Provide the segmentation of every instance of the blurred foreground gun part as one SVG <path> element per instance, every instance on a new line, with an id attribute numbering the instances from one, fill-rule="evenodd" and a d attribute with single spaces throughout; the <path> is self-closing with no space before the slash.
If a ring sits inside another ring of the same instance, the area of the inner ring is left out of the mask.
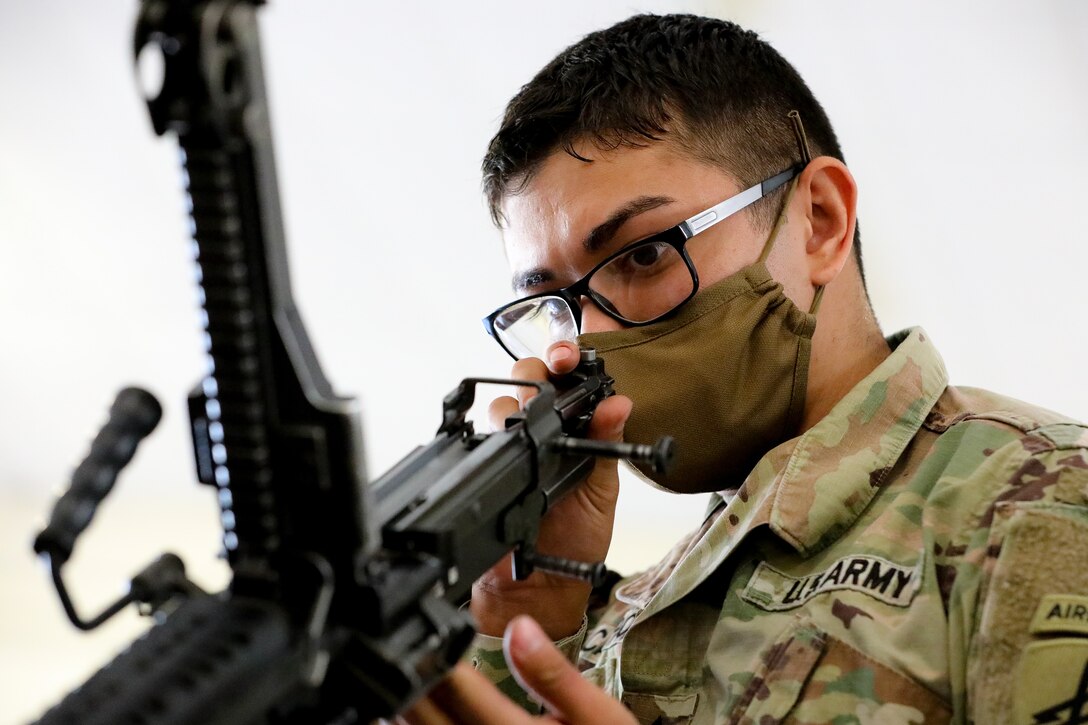
<path id="1" fill-rule="evenodd" d="M 208 362 L 207 374 L 188 398 L 198 479 L 217 491 L 232 582 L 224 593 L 192 596 L 43 718 L 42 723 L 352 723 L 395 714 L 420 696 L 455 664 L 474 635 L 470 616 L 459 609 L 473 581 L 513 549 L 522 577 L 535 566 L 586 579 L 596 575 L 598 563 L 559 561 L 534 550 L 540 519 L 550 506 L 589 473 L 596 455 L 665 457 L 666 444 L 644 448 L 581 441 L 596 405 L 613 391 L 601 361 L 589 350 L 561 394 L 547 383 L 503 382 L 538 386 L 539 393 L 504 431 L 479 435 L 465 417 L 481 381 L 468 378 L 444 400 L 439 432 L 370 486 L 365 484 L 359 411 L 354 399 L 336 396 L 321 370 L 292 298 L 258 41 L 255 0 L 142 0 L 133 47 L 141 63 L 162 64 L 158 82 L 144 89 L 156 133 L 177 135 L 189 204 Z M 89 518 L 43 535 L 46 553 L 69 550 Z"/>

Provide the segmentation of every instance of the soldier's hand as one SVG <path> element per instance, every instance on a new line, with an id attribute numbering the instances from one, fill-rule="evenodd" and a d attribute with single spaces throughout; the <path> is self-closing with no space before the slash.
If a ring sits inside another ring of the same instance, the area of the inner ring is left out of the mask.
<path id="1" fill-rule="evenodd" d="M 520 617 L 511 622 L 504 644 L 507 661 L 519 683 L 545 705 L 549 715 L 533 717 L 507 697 L 482 675 L 464 662 L 455 667 L 448 677 L 405 713 L 399 721 L 417 725 L 450 725 L 454 723 L 470 723 L 474 725 L 525 725 L 545 723 L 568 723 L 572 725 L 604 723 L 616 724 L 635 723 L 635 718 L 623 705 L 583 678 L 580 674 L 552 644 L 537 624 L 527 617 Z"/>
<path id="2" fill-rule="evenodd" d="M 537 571 L 521 583 L 512 580 L 510 559 L 508 555 L 474 584 L 470 608 L 481 633 L 500 637 L 510 620 L 521 613 L 532 616 L 552 639 L 557 640 L 575 633 L 580 626 L 590 592 L 590 584 Z M 536 547 L 539 553 L 587 562 L 603 561 L 609 548 L 619 487 L 615 460 L 599 458 L 590 476 L 555 505 L 543 518 Z M 578 364 L 579 352 L 574 343 L 558 343 L 551 348 L 549 365 L 536 358 L 520 360 L 513 366 L 512 377 L 525 380 L 548 380 L 570 372 Z M 631 400 L 616 394 L 596 406 L 587 437 L 600 440 L 621 441 L 625 423 L 631 411 Z M 521 409 L 536 392 L 533 388 L 518 388 L 517 397 L 501 397 L 491 403 L 489 419 L 493 429 L 501 430 L 507 417 Z"/>

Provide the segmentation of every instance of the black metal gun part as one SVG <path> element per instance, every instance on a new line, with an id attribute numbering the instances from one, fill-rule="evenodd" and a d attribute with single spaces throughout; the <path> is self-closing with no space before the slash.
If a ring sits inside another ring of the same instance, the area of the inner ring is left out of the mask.
<path id="1" fill-rule="evenodd" d="M 612 380 L 590 350 L 559 392 L 547 383 L 500 381 L 538 386 L 538 393 L 502 431 L 478 434 L 466 417 L 482 379 L 467 379 L 445 399 L 438 434 L 370 485 L 366 485 L 358 407 L 353 399 L 335 396 L 317 361 L 291 294 L 256 24 L 256 0 L 142 0 L 133 50 L 162 55 L 163 83 L 147 100 L 155 132 L 177 134 L 187 183 L 208 358 L 208 374 L 188 398 L 198 479 L 217 490 L 232 581 L 228 590 L 211 596 L 187 586 L 173 559 L 133 582 L 139 598 L 168 617 L 42 718 L 41 723 L 351 723 L 394 714 L 419 697 L 455 664 L 475 633 L 469 615 L 461 609 L 473 581 L 511 551 L 519 579 L 539 568 L 592 581 L 604 572 L 599 562 L 569 562 L 534 551 L 542 515 L 590 472 L 597 456 L 627 457 L 665 467 L 671 455 L 671 440 L 648 446 L 584 440 L 594 408 L 612 392 Z M 35 549 L 62 563 L 91 516 L 71 503 L 91 489 L 79 487 L 79 494 L 63 500 Z M 91 497 L 101 500 L 144 429 L 133 427 L 126 456 L 114 456 Z"/>

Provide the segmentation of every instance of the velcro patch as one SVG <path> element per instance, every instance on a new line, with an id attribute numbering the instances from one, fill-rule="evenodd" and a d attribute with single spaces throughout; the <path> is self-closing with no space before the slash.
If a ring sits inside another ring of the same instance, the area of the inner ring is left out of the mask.
<path id="1" fill-rule="evenodd" d="M 1088 640 L 1081 638 L 1062 638 L 1032 642 L 1024 651 L 1017 674 L 1015 693 L 1016 725 L 1031 725 L 1069 723 L 1084 723 L 1086 719 L 1085 707 L 1088 702 Z"/>
<path id="2" fill-rule="evenodd" d="M 876 556 L 856 555 L 841 558 L 822 571 L 798 577 L 788 575 L 763 562 L 758 565 L 740 596 L 747 602 L 767 611 L 779 611 L 797 608 L 815 596 L 834 590 L 850 590 L 865 594 L 890 605 L 904 607 L 908 606 L 921 586 L 921 561 L 909 567 Z"/>
<path id="3" fill-rule="evenodd" d="M 1030 630 L 1031 634 L 1058 632 L 1088 634 L 1088 597 L 1084 596 L 1060 594 L 1048 594 L 1043 597 L 1030 624 Z"/>

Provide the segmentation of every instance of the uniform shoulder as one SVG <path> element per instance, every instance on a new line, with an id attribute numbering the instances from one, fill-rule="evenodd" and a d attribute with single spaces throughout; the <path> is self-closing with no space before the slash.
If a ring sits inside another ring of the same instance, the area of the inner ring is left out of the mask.
<path id="1" fill-rule="evenodd" d="M 1054 444 L 1065 448 L 1074 447 L 1088 448 L 1088 426 L 1068 416 L 1006 396 L 982 389 L 962 386 L 948 386 L 936 404 L 925 422 L 926 427 L 939 433 L 963 421 L 984 421 L 1005 426 L 1026 435 L 1037 434 L 1055 438 Z"/>
<path id="2" fill-rule="evenodd" d="M 1088 426 L 1064 415 L 983 389 L 949 386 L 927 416 L 924 428 L 936 435 L 928 456 L 937 489 L 943 493 L 938 499 L 956 503 L 946 514 L 953 518 L 966 517 L 959 525 L 968 526 L 972 522 L 988 527 L 997 508 L 1005 504 L 1057 502 L 1082 506 L 1088 503 Z"/>
<path id="3" fill-rule="evenodd" d="M 1027 457 L 1050 454 L 1059 455 L 1063 451 L 1082 454 L 1081 461 L 1088 455 L 1088 425 L 1062 414 L 1012 398 L 977 388 L 949 386 L 928 415 L 924 424 L 927 429 L 941 434 L 958 427 L 984 427 L 991 431 L 989 437 L 995 445 L 991 446 L 987 455 L 999 452 L 1006 456 Z M 961 430 L 959 435 L 966 438 L 965 431 Z"/>
<path id="4" fill-rule="evenodd" d="M 1025 723 L 1061 706 L 1061 699 L 1083 685 L 1081 666 L 1051 669 L 1052 641 L 1049 633 L 1069 631 L 1076 606 L 1088 607 L 1088 568 L 1082 563 L 1088 560 L 1088 426 L 1067 416 L 985 390 L 950 386 L 930 414 L 924 427 L 937 434 L 934 450 L 942 449 L 948 460 L 942 469 L 944 513 L 962 529 L 951 531 L 951 544 L 934 552 L 941 579 L 941 595 L 950 621 L 965 623 L 956 652 L 966 676 L 961 689 L 973 722 L 1007 722 L 1012 711 Z M 1087 639 L 1077 642 L 1078 654 L 1088 651 Z"/>

